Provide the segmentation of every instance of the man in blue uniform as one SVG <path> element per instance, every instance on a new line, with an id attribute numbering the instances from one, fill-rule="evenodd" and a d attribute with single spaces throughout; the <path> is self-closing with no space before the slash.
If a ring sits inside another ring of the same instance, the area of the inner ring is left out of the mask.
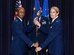
<path id="1" fill-rule="evenodd" d="M 27 32 L 26 25 L 23 26 L 23 21 L 22 20 L 25 14 L 25 9 L 22 7 L 20 7 L 17 9 L 18 15 L 14 21 L 13 20 L 12 27 L 12 34 L 13 38 L 11 46 L 11 53 L 10 51 L 11 55 L 27 55 L 27 50 L 28 52 L 27 47 L 27 46 L 32 47 L 36 47 L 36 44 L 31 41 L 26 35 L 26 30 Z"/>

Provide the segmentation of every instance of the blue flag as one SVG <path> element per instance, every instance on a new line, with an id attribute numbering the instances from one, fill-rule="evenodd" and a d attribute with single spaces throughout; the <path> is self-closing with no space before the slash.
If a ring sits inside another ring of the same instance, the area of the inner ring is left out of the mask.
<path id="1" fill-rule="evenodd" d="M 40 9 L 40 5 L 39 0 L 35 0 L 34 3 L 33 14 L 33 20 L 37 14 L 37 13 Z"/>
<path id="2" fill-rule="evenodd" d="M 47 17 L 49 17 L 49 11 L 48 4 L 48 0 L 44 0 L 42 12 L 42 16 Z"/>

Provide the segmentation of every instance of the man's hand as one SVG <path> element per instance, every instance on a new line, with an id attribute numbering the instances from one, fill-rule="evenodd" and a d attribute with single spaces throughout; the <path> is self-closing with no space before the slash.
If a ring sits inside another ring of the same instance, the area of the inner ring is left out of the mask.
<path id="1" fill-rule="evenodd" d="M 34 46 L 36 49 L 39 45 L 37 41 L 35 44 L 34 42 Z"/>
<path id="2" fill-rule="evenodd" d="M 42 50 L 42 48 L 40 47 L 38 47 L 34 50 L 37 52 Z"/>
<path id="3" fill-rule="evenodd" d="M 34 43 L 30 46 L 33 47 L 37 48 L 39 46 L 38 42 Z"/>
<path id="4" fill-rule="evenodd" d="M 42 25 L 38 22 L 38 17 L 35 17 L 33 22 L 34 22 L 35 25 L 39 27 Z"/>

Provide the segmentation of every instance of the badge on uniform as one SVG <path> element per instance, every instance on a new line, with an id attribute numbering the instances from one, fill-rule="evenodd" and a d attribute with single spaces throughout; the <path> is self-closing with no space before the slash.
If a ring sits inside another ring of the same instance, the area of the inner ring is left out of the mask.
<path id="1" fill-rule="evenodd" d="M 53 26 L 50 26 L 50 30 L 52 27 Z"/>
<path id="2" fill-rule="evenodd" d="M 59 22 L 59 20 L 55 21 L 58 22 Z"/>
<path id="3" fill-rule="evenodd" d="M 44 19 L 42 22 L 43 25 L 47 23 L 46 22 Z"/>

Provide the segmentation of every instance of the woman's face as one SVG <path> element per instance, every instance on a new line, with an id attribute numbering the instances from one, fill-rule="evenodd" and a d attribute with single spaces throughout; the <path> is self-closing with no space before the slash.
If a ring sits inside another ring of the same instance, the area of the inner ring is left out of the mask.
<path id="1" fill-rule="evenodd" d="M 53 20 L 57 15 L 58 17 L 58 14 L 55 9 L 51 8 L 50 12 L 50 16 Z"/>

